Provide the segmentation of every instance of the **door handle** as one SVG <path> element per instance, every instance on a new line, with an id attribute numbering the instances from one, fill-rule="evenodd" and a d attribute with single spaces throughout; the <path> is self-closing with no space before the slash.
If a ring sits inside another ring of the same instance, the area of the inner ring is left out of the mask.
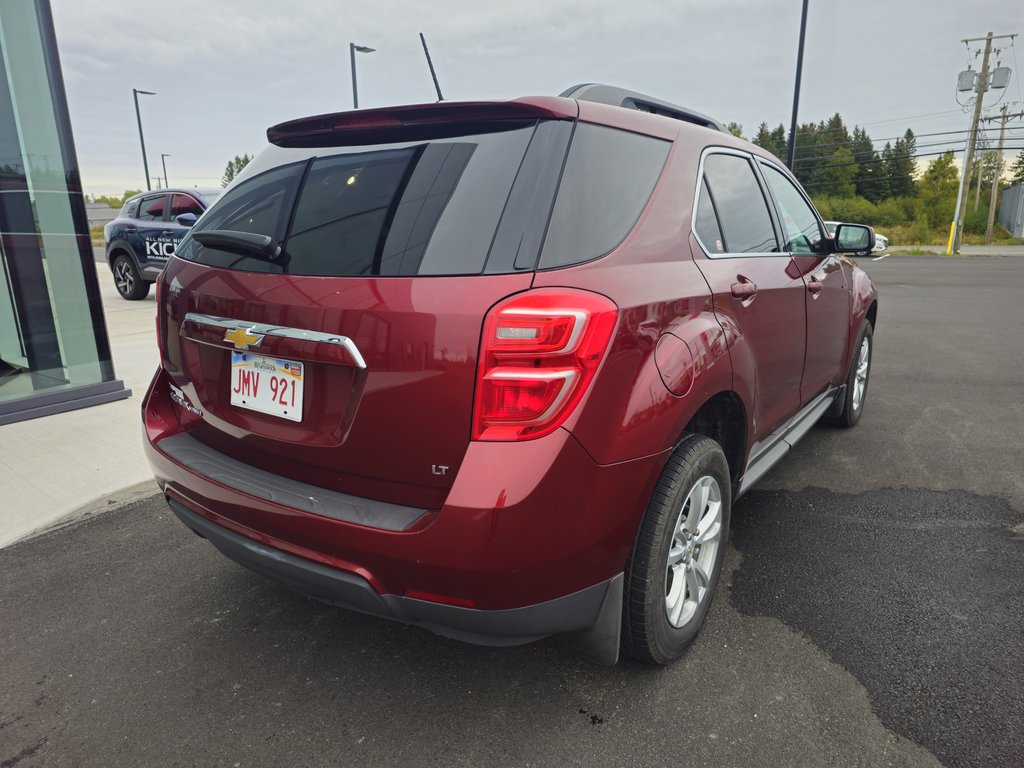
<path id="1" fill-rule="evenodd" d="M 742 299 L 749 299 L 754 297 L 757 292 L 757 286 L 752 282 L 741 278 L 740 282 L 732 284 L 731 289 L 731 294 L 733 298 Z"/>
<path id="2" fill-rule="evenodd" d="M 810 293 L 815 296 L 821 293 L 823 289 L 823 284 L 821 281 L 811 279 L 807 284 L 807 288 Z"/>

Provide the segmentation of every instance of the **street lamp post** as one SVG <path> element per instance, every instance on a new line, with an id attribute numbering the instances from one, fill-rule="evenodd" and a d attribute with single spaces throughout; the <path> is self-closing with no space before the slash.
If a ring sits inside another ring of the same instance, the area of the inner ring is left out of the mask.
<path id="1" fill-rule="evenodd" d="M 358 95 L 356 69 L 356 52 L 363 53 L 373 53 L 376 49 L 355 44 L 350 42 L 350 56 L 353 102 L 353 108 L 358 108 Z"/>
<path id="2" fill-rule="evenodd" d="M 161 158 L 163 170 L 164 178 L 164 187 L 169 189 L 169 184 L 167 175 L 166 162 L 166 157 L 171 156 L 171 154 L 167 153 L 161 153 Z"/>
<path id="3" fill-rule="evenodd" d="M 796 141 L 798 109 L 801 81 L 808 6 L 808 0 L 803 0 L 796 72 L 792 113 L 787 155 L 787 166 L 793 172 L 795 161 Z"/>
<path id="4" fill-rule="evenodd" d="M 148 167 L 148 163 L 145 146 L 142 126 L 138 100 L 138 95 L 156 95 L 156 93 L 133 88 L 133 95 L 142 152 L 146 180 L 147 190 L 152 190 Z"/>

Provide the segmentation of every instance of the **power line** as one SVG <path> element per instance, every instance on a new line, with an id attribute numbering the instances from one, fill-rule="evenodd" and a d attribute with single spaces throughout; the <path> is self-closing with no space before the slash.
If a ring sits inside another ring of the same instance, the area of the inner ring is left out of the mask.
<path id="1" fill-rule="evenodd" d="M 945 141 L 918 143 L 915 148 L 942 147 L 947 147 L 948 151 L 955 152 L 959 152 L 963 151 L 963 141 L 947 140 Z M 865 152 L 850 150 L 855 161 L 859 163 L 865 163 L 875 161 L 874 155 L 879 155 L 878 151 L 874 150 L 870 156 Z M 826 152 L 816 154 L 800 156 L 797 157 L 797 163 L 803 162 L 811 162 L 821 159 L 826 159 L 834 157 L 834 153 Z M 856 160 L 858 156 L 864 157 L 862 160 Z M 879 158 L 879 160 L 884 162 L 887 158 Z M 913 155 L 899 154 L 900 157 Z"/>
<path id="2" fill-rule="evenodd" d="M 970 129 L 961 129 L 963 130 L 915 134 L 913 139 L 944 135 L 952 135 L 954 134 L 965 135 L 969 133 Z M 815 143 L 808 146 L 808 149 L 831 146 L 850 146 L 852 143 L 852 137 L 849 141 L 844 141 L 824 143 Z M 871 139 L 872 143 L 884 141 L 899 140 L 906 138 L 905 134 L 899 136 Z M 978 128 L 979 132 L 988 131 L 998 131 L 998 128 Z"/>
<path id="3" fill-rule="evenodd" d="M 952 114 L 961 113 L 961 110 L 948 110 L 950 111 L 939 112 L 907 117 L 894 118 L 890 120 L 886 120 L 864 123 L 862 126 L 887 124 L 888 123 L 900 122 L 939 116 L 943 116 Z"/>
<path id="4" fill-rule="evenodd" d="M 828 169 L 853 166 L 873 165 L 877 165 L 889 162 L 885 159 L 867 161 L 860 163 L 853 162 L 839 163 L 827 166 Z M 816 186 L 822 184 L 830 184 L 834 185 L 856 183 L 851 179 L 850 181 L 834 180 L 811 182 L 803 186 Z M 915 159 L 923 157 L 929 157 L 945 155 L 948 151 L 928 152 L 905 156 L 909 159 Z M 1003 147 L 1007 150 L 1013 150 L 1024 149 L 1024 144 L 1019 145 Z M 896 175 L 902 177 L 903 174 Z"/>

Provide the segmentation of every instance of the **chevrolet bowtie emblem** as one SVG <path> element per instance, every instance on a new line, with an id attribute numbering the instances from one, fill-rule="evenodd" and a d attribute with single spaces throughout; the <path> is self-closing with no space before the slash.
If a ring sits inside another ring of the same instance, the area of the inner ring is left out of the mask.
<path id="1" fill-rule="evenodd" d="M 232 343 L 236 349 L 243 350 L 258 346 L 262 341 L 264 337 L 262 335 L 250 333 L 248 329 L 240 327 L 229 330 L 225 333 L 224 340 Z"/>

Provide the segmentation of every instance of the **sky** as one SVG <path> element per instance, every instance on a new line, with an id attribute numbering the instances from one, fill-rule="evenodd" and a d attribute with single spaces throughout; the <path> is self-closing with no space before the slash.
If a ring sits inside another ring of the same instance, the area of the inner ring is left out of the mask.
<path id="1" fill-rule="evenodd" d="M 640 91 L 742 125 L 749 139 L 762 121 L 789 126 L 800 24 L 801 0 L 676 0 L 669 2 L 594 0 L 518 0 L 502 3 L 432 0 L 428 2 L 299 0 L 180 0 L 148 6 L 116 0 L 51 0 L 75 140 L 87 194 L 117 194 L 145 183 L 131 88 L 157 92 L 139 99 L 152 177 L 162 174 L 160 154 L 165 153 L 171 186 L 218 185 L 227 162 L 238 153 L 258 153 L 266 144 L 266 127 L 297 117 L 352 109 L 349 42 L 376 48 L 374 53 L 356 55 L 360 108 L 435 101 L 436 97 L 417 33 L 425 33 L 445 100 L 505 99 L 528 95 L 556 95 L 575 83 L 602 82 Z M 1024 31 L 1024 14 L 1015 0 L 810 0 L 799 121 L 819 121 L 839 111 L 848 125 L 863 125 L 876 140 L 897 136 L 910 127 L 918 134 L 966 129 L 970 116 L 956 103 L 955 80 L 970 58 L 962 38 Z M 1024 66 L 1024 38 L 1014 48 L 1004 44 L 1000 60 L 1016 70 L 1000 104 L 1022 99 L 1014 59 Z"/>

